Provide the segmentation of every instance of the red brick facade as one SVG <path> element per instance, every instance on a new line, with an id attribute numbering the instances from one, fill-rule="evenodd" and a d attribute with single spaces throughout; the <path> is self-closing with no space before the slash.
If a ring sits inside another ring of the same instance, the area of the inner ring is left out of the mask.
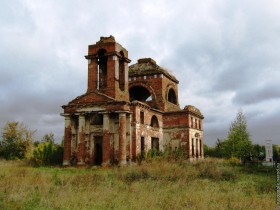
<path id="1" fill-rule="evenodd" d="M 151 149 L 164 150 L 169 147 L 174 150 L 179 148 L 183 148 L 187 157 L 191 160 L 196 159 L 203 158 L 203 129 L 202 124 L 203 116 L 199 110 L 193 106 L 189 105 L 181 109 L 178 102 L 178 80 L 166 70 L 156 64 L 154 60 L 150 58 L 139 59 L 137 63 L 128 67 L 129 60 L 127 50 L 115 41 L 114 37 L 101 37 L 100 40 L 93 45 L 89 45 L 88 54 L 85 56 L 88 61 L 88 88 L 86 93 L 76 98 L 63 107 L 64 108 L 65 124 L 64 165 L 76 164 L 80 165 L 89 164 L 101 165 L 118 164 L 122 165 L 136 160 L 136 156 Z"/>

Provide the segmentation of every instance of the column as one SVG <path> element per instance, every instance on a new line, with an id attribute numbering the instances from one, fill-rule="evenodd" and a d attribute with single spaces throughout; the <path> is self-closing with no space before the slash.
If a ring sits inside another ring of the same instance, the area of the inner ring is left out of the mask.
<path id="1" fill-rule="evenodd" d="M 128 133 L 128 142 L 127 149 L 129 156 L 129 163 L 131 163 L 132 157 L 132 138 L 131 134 L 132 136 L 131 131 L 131 114 L 128 114 L 127 119 L 126 126 L 126 130 Z"/>
<path id="2" fill-rule="evenodd" d="M 63 166 L 67 166 L 70 165 L 71 153 L 71 119 L 69 115 L 65 115 L 65 122 L 64 139 L 64 153 L 63 162 Z"/>
<path id="3" fill-rule="evenodd" d="M 79 134 L 78 139 L 78 152 L 77 156 L 78 160 L 77 165 L 82 165 L 86 164 L 84 162 L 85 144 L 85 116 L 83 115 L 79 115 L 79 125 L 78 136 Z"/>
<path id="4" fill-rule="evenodd" d="M 119 116 L 119 164 L 121 165 L 125 165 L 126 163 L 126 113 L 120 113 Z"/>
<path id="5" fill-rule="evenodd" d="M 110 164 L 110 150 L 111 152 L 110 144 L 110 140 L 109 127 L 110 123 L 109 119 L 109 115 L 108 113 L 104 113 L 103 116 L 103 132 L 102 149 L 102 166 L 106 166 Z"/>

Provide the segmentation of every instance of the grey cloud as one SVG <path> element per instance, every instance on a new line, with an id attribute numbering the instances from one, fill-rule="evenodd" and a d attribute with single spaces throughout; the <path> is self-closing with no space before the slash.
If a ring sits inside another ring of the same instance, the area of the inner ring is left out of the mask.
<path id="1" fill-rule="evenodd" d="M 180 81 L 179 87 L 180 91 L 179 96 L 181 105 L 193 104 L 205 112 L 205 143 L 212 144 L 219 138 L 225 138 L 231 120 L 225 110 L 230 109 L 235 114 L 240 106 L 247 110 L 251 133 L 256 142 L 261 142 L 265 134 L 272 133 L 271 138 L 277 138 L 278 132 L 270 129 L 275 127 L 280 122 L 261 107 L 265 105 L 273 104 L 275 110 L 279 103 L 279 83 L 280 75 L 274 72 L 280 68 L 280 62 L 278 50 L 280 46 L 280 38 L 279 7 L 276 2 L 259 1 L 253 4 L 249 1 L 215 2 L 209 0 L 196 2 L 180 0 L 175 2 L 165 1 L 148 1 L 134 2 L 125 0 L 109 3 L 102 1 L 47 1 L 26 1 L 1 1 L 0 6 L 0 34 L 2 38 L 0 42 L 0 69 L 1 73 L 0 82 L 0 126 L 4 125 L 6 121 L 17 120 L 23 121 L 33 129 L 37 129 L 37 136 L 39 140 L 44 133 L 53 132 L 59 141 L 63 135 L 63 118 L 58 115 L 62 110 L 60 106 L 86 91 L 87 79 L 87 64 L 83 57 L 87 52 L 87 45 L 94 43 L 102 36 L 114 35 L 117 41 L 129 51 L 129 56 L 134 64 L 140 57 L 153 57 L 161 65 L 172 71 Z M 236 94 L 233 98 L 227 97 L 226 103 L 221 100 L 221 95 Z M 260 128 L 264 119 L 268 126 Z M 221 106 L 213 110 L 213 106 Z M 205 100 L 210 106 L 206 107 Z"/>
<path id="2" fill-rule="evenodd" d="M 233 99 L 233 102 L 239 105 L 245 105 L 256 104 L 260 103 L 264 101 L 276 99 L 274 100 L 280 100 L 280 91 L 279 84 L 267 84 L 267 86 L 261 87 L 256 87 L 254 86 L 250 88 L 250 87 L 239 92 L 236 95 Z"/>

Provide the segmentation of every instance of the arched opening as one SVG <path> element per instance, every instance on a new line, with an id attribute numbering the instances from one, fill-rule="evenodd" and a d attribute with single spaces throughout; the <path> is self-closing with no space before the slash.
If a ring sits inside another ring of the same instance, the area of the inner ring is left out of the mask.
<path id="1" fill-rule="evenodd" d="M 121 56 L 119 59 L 119 86 L 120 90 L 124 91 L 125 87 L 125 67 L 124 58 L 124 54 L 121 50 L 120 54 Z"/>
<path id="2" fill-rule="evenodd" d="M 158 128 L 159 126 L 158 120 L 156 116 L 154 114 L 151 119 L 151 127 Z"/>
<path id="3" fill-rule="evenodd" d="M 130 101 L 137 100 L 142 102 L 151 101 L 152 99 L 152 98 L 151 94 L 149 90 L 142 86 L 135 86 L 129 89 L 130 98 Z"/>
<path id="4" fill-rule="evenodd" d="M 106 51 L 105 49 L 101 49 L 98 51 L 97 58 L 97 62 L 98 66 L 97 71 L 97 89 L 107 88 L 107 57 L 105 55 Z"/>
<path id="5" fill-rule="evenodd" d="M 176 94 L 174 90 L 175 89 L 170 88 L 168 94 L 168 101 L 174 104 L 177 104 L 177 99 Z"/>

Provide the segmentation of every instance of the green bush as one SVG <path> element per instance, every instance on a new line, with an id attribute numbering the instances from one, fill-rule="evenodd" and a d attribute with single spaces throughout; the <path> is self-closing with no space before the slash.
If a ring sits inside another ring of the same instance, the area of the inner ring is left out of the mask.
<path id="1" fill-rule="evenodd" d="M 63 147 L 59 145 L 55 144 L 51 141 L 49 142 L 45 142 L 39 143 L 37 147 L 35 148 L 33 152 L 33 156 L 30 161 L 31 165 L 36 166 L 58 165 L 61 165 L 63 160 Z"/>

